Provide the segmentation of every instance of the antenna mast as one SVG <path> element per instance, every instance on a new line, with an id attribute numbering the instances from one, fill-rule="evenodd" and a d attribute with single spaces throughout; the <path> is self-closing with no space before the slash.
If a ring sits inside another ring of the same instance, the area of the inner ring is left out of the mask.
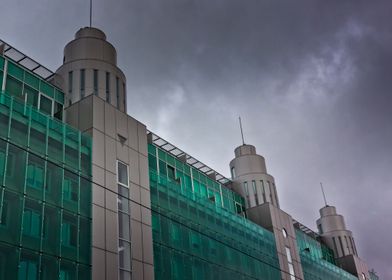
<path id="1" fill-rule="evenodd" d="M 90 0 L 90 29 L 92 26 L 92 0 Z"/>
<path id="2" fill-rule="evenodd" d="M 243 131 L 242 126 L 241 117 L 239 117 L 239 121 L 241 134 L 242 140 L 243 145 L 245 145 Z"/>
<path id="3" fill-rule="evenodd" d="M 321 182 L 320 183 L 320 184 L 323 196 L 325 204 L 325 206 L 328 206 L 325 194 L 323 186 Z"/>

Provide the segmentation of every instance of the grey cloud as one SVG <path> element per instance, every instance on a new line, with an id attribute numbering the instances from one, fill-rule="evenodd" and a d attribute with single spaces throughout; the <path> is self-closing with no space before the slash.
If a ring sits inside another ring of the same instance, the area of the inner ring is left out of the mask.
<path id="1" fill-rule="evenodd" d="M 238 114 L 243 117 L 246 141 L 255 145 L 266 158 L 269 170 L 276 178 L 282 208 L 313 229 L 322 201 L 318 182 L 324 181 L 329 202 L 337 206 L 355 235 L 361 256 L 386 279 L 392 278 L 388 261 L 392 259 L 389 234 L 392 224 L 388 216 L 392 212 L 391 199 L 392 134 L 391 109 L 392 38 L 390 17 L 392 5 L 389 1 L 302 1 L 174 0 L 157 1 L 151 0 L 121 0 L 111 1 L 95 0 L 94 25 L 104 30 L 112 43 L 117 47 L 120 67 L 125 71 L 128 83 L 128 112 L 181 148 L 223 173 L 228 174 L 228 164 L 233 155 L 233 148 L 241 143 L 237 121 Z M 61 62 L 62 48 L 78 28 L 88 23 L 88 1 L 17 1 L 5 0 L 0 15 L 0 36 L 54 70 Z"/>

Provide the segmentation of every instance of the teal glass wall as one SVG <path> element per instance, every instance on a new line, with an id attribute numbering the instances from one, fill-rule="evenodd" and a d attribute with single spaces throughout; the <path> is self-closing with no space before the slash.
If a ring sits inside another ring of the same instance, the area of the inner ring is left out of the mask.
<path id="1" fill-rule="evenodd" d="M 212 279 L 216 280 L 245 279 L 280 279 L 281 275 L 276 251 L 275 239 L 272 233 L 252 223 L 236 213 L 236 203 L 241 208 L 243 204 L 243 199 L 229 190 L 222 191 L 222 186 L 190 166 L 179 161 L 153 145 L 149 145 L 150 186 L 151 190 L 155 278 L 167 280 L 172 279 Z M 199 189 L 191 184 L 199 181 Z M 218 193 L 224 193 L 224 198 Z"/>
<path id="2" fill-rule="evenodd" d="M 42 112 L 49 115 L 53 116 L 61 121 L 63 117 L 64 93 L 57 88 L 26 69 L 22 66 L 12 61 L 0 56 L 0 82 L 1 86 L 0 89 L 3 89 L 2 84 L 5 83 L 5 91 L 8 94 L 17 98 L 21 101 L 30 105 Z M 6 72 L 4 81 L 3 82 L 4 72 Z M 5 63 L 6 59 L 7 63 Z"/>
<path id="3" fill-rule="evenodd" d="M 245 203 L 243 197 L 236 193 L 231 191 L 219 183 L 190 165 L 184 163 L 166 152 L 165 151 L 150 144 L 148 147 L 149 151 L 149 168 L 158 172 L 161 177 L 166 178 L 171 183 L 179 183 L 183 193 L 185 193 L 196 200 L 204 200 L 208 199 L 218 207 L 223 208 L 233 213 L 243 213 L 245 209 Z"/>
<path id="4" fill-rule="evenodd" d="M 357 280 L 358 278 L 335 265 L 334 263 L 332 251 L 313 238 L 307 235 L 300 230 L 296 230 L 297 245 L 300 253 L 300 257 L 305 280 L 321 279 L 330 280 Z"/>
<path id="5" fill-rule="evenodd" d="M 20 280 L 51 279 L 91 279 L 91 138 L 77 130 L 38 111 L 31 106 L 21 102 L 16 97 L 0 93 L 0 257 L 0 280 L 16 279 Z"/>

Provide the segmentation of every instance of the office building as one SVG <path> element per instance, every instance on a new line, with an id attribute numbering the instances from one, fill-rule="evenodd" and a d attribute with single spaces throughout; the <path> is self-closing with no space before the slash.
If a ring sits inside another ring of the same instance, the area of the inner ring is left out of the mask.
<path id="1" fill-rule="evenodd" d="M 0 280 L 11 279 L 25 280 L 46 279 L 142 280 L 163 279 L 282 279 L 286 280 L 303 279 L 379 279 L 359 257 L 352 232 L 347 229 L 342 216 L 337 214 L 335 207 L 325 206 L 320 211 L 321 216 L 317 223 L 318 233 L 311 230 L 282 210 L 274 177 L 268 173 L 265 159 L 257 154 L 255 146 L 244 144 L 235 149 L 234 158 L 230 163 L 231 178 L 227 178 L 149 130 L 145 125 L 127 114 L 126 77 L 118 66 L 116 49 L 107 41 L 104 32 L 95 28 L 87 27 L 79 30 L 72 41 L 65 45 L 63 63 L 56 72 L 52 72 L 6 43 L 0 40 L 0 181 Z"/>

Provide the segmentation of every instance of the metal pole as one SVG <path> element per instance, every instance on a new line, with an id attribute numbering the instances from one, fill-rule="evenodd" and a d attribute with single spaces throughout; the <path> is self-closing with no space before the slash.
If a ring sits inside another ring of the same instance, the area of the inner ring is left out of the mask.
<path id="1" fill-rule="evenodd" d="M 241 117 L 239 117 L 239 121 L 241 134 L 242 140 L 243 145 L 245 145 L 243 131 L 242 126 Z"/>
<path id="2" fill-rule="evenodd" d="M 92 26 L 92 0 L 90 0 L 90 29 Z"/>
<path id="3" fill-rule="evenodd" d="M 328 205 L 327 202 L 324 190 L 322 183 L 320 181 L 320 184 L 323 196 L 325 204 L 326 207 Z"/>

